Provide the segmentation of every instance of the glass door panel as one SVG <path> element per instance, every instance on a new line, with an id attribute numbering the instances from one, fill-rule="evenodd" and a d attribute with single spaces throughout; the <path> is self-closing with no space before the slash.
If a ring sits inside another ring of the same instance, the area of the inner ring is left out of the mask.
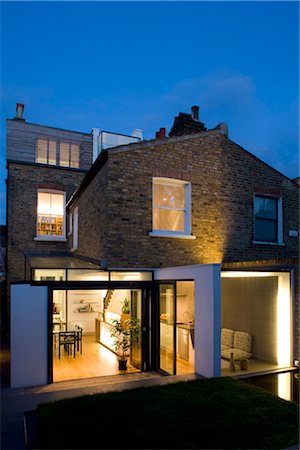
<path id="1" fill-rule="evenodd" d="M 131 293 L 130 317 L 132 320 L 136 320 L 140 327 L 138 335 L 133 337 L 132 343 L 130 359 L 131 364 L 136 368 L 142 370 L 142 332 L 141 328 L 142 324 L 142 290 L 132 290 Z"/>
<path id="2" fill-rule="evenodd" d="M 159 365 L 160 369 L 169 374 L 175 374 L 175 351 L 174 346 L 175 342 L 174 325 L 174 284 L 160 284 L 159 291 L 159 320 L 160 342 L 160 350 L 159 354 L 160 356 Z"/>

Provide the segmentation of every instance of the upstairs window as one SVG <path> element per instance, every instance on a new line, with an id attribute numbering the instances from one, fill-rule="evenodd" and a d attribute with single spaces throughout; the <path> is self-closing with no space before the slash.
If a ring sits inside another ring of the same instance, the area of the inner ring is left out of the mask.
<path id="1" fill-rule="evenodd" d="M 65 142 L 61 142 L 60 145 L 60 166 L 76 168 L 79 168 L 79 145 L 77 144 L 69 143 Z"/>
<path id="2" fill-rule="evenodd" d="M 189 235 L 191 232 L 191 224 L 190 213 L 191 209 L 190 205 L 191 199 L 191 184 L 188 182 L 166 178 L 153 178 L 153 235 L 157 234 L 182 235 Z"/>
<path id="3" fill-rule="evenodd" d="M 65 238 L 65 193 L 58 191 L 38 191 L 37 206 L 37 237 L 47 239 L 60 239 Z"/>
<path id="4" fill-rule="evenodd" d="M 55 140 L 38 138 L 36 142 L 36 157 L 35 162 L 38 163 L 53 165 L 56 165 L 56 149 L 57 143 Z"/>
<path id="5" fill-rule="evenodd" d="M 255 195 L 254 200 L 254 239 L 256 242 L 273 243 L 282 243 L 282 204 L 281 199 L 260 195 Z"/>

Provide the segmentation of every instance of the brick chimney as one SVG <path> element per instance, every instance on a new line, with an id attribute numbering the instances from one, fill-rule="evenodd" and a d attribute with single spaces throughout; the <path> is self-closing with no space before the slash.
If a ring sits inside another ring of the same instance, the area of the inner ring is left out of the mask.
<path id="1" fill-rule="evenodd" d="M 160 130 L 156 132 L 156 139 L 160 139 L 161 140 L 165 139 L 166 135 L 166 129 L 164 128 L 160 128 Z"/>
<path id="2" fill-rule="evenodd" d="M 175 136 L 185 135 L 195 133 L 199 133 L 203 132 L 207 130 L 205 124 L 199 121 L 199 106 L 191 106 L 192 114 L 189 114 L 180 112 L 177 117 L 175 117 L 173 125 L 171 130 L 169 134 L 170 137 Z"/>
<path id="3" fill-rule="evenodd" d="M 19 120 L 25 121 L 24 117 L 23 119 L 24 108 L 24 104 L 18 103 L 16 105 L 16 115 L 14 119 Z"/>

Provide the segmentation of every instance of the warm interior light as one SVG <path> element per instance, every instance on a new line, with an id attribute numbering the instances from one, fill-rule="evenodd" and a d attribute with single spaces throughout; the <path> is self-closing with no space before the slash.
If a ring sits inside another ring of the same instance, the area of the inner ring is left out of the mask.
<path id="1" fill-rule="evenodd" d="M 101 322 L 101 333 L 100 337 L 101 343 L 108 347 L 109 349 L 114 350 L 114 338 L 110 336 L 111 328 L 111 326 L 103 322 Z"/>
<path id="2" fill-rule="evenodd" d="M 38 214 L 42 215 L 46 215 L 63 216 L 64 212 L 64 198 L 63 194 L 55 194 L 43 192 L 39 192 L 38 195 Z"/>
<path id="3" fill-rule="evenodd" d="M 282 374 L 278 374 L 278 396 L 286 400 L 290 401 L 291 399 L 291 373 L 280 373 Z"/>
<path id="4" fill-rule="evenodd" d="M 290 298 L 289 277 L 289 273 L 283 273 L 278 276 L 278 284 L 277 307 L 277 361 L 280 366 L 290 366 Z"/>
<path id="5" fill-rule="evenodd" d="M 259 277 L 271 277 L 278 276 L 278 273 L 270 272 L 255 272 L 237 271 L 222 271 L 221 274 L 221 278 L 240 278 Z"/>
<path id="6" fill-rule="evenodd" d="M 278 277 L 277 309 L 277 333 L 276 337 L 277 341 L 277 365 L 284 367 L 289 366 L 291 362 L 291 334 L 290 316 L 291 312 L 290 307 L 290 274 L 288 273 L 271 272 L 237 271 L 224 271 L 220 273 L 222 278 L 238 278 L 261 277 Z"/>

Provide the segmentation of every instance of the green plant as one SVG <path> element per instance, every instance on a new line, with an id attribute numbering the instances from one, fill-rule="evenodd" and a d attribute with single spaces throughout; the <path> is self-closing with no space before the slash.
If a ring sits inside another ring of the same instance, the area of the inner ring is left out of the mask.
<path id="1" fill-rule="evenodd" d="M 114 338 L 113 346 L 120 359 L 126 359 L 128 355 L 127 352 L 131 347 L 135 339 L 137 338 L 140 331 L 140 323 L 139 319 L 128 319 L 124 321 L 122 320 L 114 320 L 112 323 L 112 328 L 110 334 L 110 336 Z"/>
<path id="2" fill-rule="evenodd" d="M 121 309 L 123 314 L 129 314 L 130 311 L 129 306 L 129 302 L 127 298 L 125 298 L 122 302 L 122 307 Z"/>

